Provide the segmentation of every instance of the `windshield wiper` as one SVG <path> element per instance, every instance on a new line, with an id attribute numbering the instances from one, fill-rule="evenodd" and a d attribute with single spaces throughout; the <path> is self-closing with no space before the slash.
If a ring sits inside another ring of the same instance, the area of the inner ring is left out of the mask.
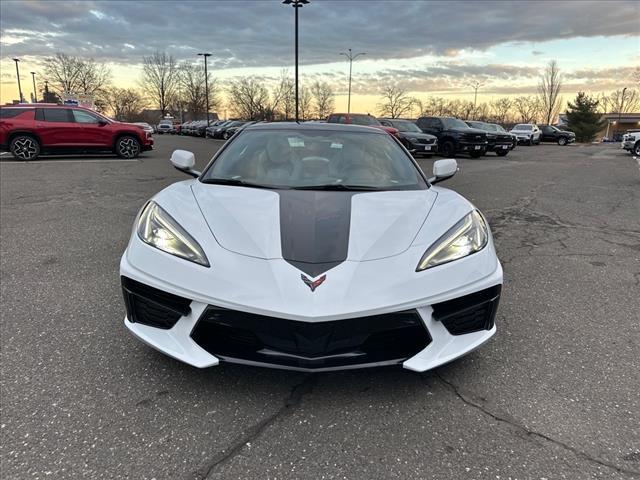
<path id="1" fill-rule="evenodd" d="M 334 184 L 308 185 L 294 187 L 290 187 L 295 190 L 311 190 L 334 191 L 379 191 L 383 190 L 382 188 L 370 186 L 344 184 L 340 183 Z"/>
<path id="2" fill-rule="evenodd" d="M 257 183 L 249 182 L 240 179 L 228 178 L 208 178 L 201 180 L 201 182 L 207 184 L 227 185 L 234 186 L 241 186 L 255 188 L 260 188 L 271 189 L 276 187 L 271 186 Z"/>

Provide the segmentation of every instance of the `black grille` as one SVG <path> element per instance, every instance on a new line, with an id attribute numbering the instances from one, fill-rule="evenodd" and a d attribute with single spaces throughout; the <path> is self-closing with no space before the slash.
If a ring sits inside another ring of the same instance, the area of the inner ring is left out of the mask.
<path id="1" fill-rule="evenodd" d="M 436 140 L 436 138 L 417 138 L 417 143 L 422 144 L 434 144 Z"/>
<path id="2" fill-rule="evenodd" d="M 499 301 L 501 289 L 501 284 L 493 287 L 458 298 L 432 305 L 434 319 L 442 322 L 451 335 L 460 335 L 493 328 L 496 313 Z"/>
<path id="3" fill-rule="evenodd" d="M 121 279 L 124 299 L 127 312 L 127 316 L 128 320 L 135 323 L 139 323 L 163 329 L 168 329 L 172 328 L 181 316 L 188 315 L 191 311 L 190 306 L 191 300 L 152 287 L 123 276 Z"/>
<path id="4" fill-rule="evenodd" d="M 487 140 L 487 136 L 484 134 L 463 134 L 461 138 L 465 141 L 472 142 L 484 142 Z"/>
<path id="5" fill-rule="evenodd" d="M 416 311 L 411 311 L 325 322 L 302 322 L 241 312 L 210 306 L 203 314 L 191 335 L 195 342 L 210 353 L 224 360 L 244 360 L 309 369 L 313 369 L 394 361 L 400 362 L 412 356 L 427 346 L 431 339 Z"/>

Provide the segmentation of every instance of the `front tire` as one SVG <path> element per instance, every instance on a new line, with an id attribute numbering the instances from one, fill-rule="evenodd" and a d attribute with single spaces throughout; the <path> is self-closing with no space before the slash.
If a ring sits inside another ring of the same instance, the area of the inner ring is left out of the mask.
<path id="1" fill-rule="evenodd" d="M 450 141 L 447 141 L 442 144 L 441 150 L 443 156 L 449 158 L 453 158 L 455 155 L 455 147 L 454 143 Z"/>
<path id="2" fill-rule="evenodd" d="M 509 150 L 498 150 L 495 152 L 497 156 L 501 156 L 502 157 L 506 156 L 509 152 Z"/>
<path id="3" fill-rule="evenodd" d="M 222 137 L 224 140 L 228 140 L 229 136 L 229 133 L 225 131 L 222 136 Z"/>
<path id="4" fill-rule="evenodd" d="M 534 144 L 533 137 L 530 137 L 528 143 L 529 146 L 533 146 Z"/>
<path id="5" fill-rule="evenodd" d="M 131 159 L 135 158 L 139 155 L 141 151 L 141 147 L 140 143 L 138 139 L 130 135 L 126 135 L 121 137 L 117 139 L 115 149 L 115 153 L 121 158 Z"/>
<path id="6" fill-rule="evenodd" d="M 29 135 L 19 135 L 12 139 L 10 143 L 10 151 L 15 159 L 25 161 L 35 160 L 39 155 L 41 150 L 40 145 L 37 139 Z"/>
<path id="7" fill-rule="evenodd" d="M 567 139 L 563 137 L 560 137 L 557 142 L 559 146 L 565 146 L 567 143 Z"/>
<path id="8" fill-rule="evenodd" d="M 633 154 L 637 156 L 640 156 L 640 142 L 637 142 L 634 146 L 632 152 L 633 150 Z"/>

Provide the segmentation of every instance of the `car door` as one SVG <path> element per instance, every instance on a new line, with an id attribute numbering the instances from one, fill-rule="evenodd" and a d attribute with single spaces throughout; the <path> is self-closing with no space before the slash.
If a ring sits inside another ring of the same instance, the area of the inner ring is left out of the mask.
<path id="1" fill-rule="evenodd" d="M 36 130 L 42 142 L 43 147 L 63 147 L 70 146 L 74 144 L 75 129 L 71 113 L 69 108 L 57 108 L 36 108 Z"/>
<path id="2" fill-rule="evenodd" d="M 74 122 L 74 126 L 76 133 L 74 141 L 77 146 L 96 147 L 111 147 L 112 143 L 112 134 L 108 122 L 96 115 L 88 111 L 76 109 L 71 109 L 72 115 Z"/>
<path id="3" fill-rule="evenodd" d="M 551 127 L 547 126 L 543 126 L 541 129 L 541 140 L 544 141 L 555 141 L 555 133 L 553 129 Z"/>

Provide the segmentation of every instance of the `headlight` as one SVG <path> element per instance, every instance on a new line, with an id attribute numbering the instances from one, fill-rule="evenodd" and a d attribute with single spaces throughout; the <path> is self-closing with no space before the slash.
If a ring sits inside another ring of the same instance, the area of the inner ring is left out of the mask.
<path id="1" fill-rule="evenodd" d="M 413 137 L 409 137 L 408 140 L 409 142 L 416 143 L 418 142 L 418 139 Z"/>
<path id="2" fill-rule="evenodd" d="M 205 254 L 199 244 L 166 212 L 156 203 L 151 201 L 147 204 L 139 218 L 137 229 L 137 233 L 140 239 L 146 243 L 165 252 L 199 264 L 208 267 L 210 266 Z"/>
<path id="3" fill-rule="evenodd" d="M 417 266 L 416 271 L 422 271 L 426 269 L 462 258 L 477 252 L 484 248 L 488 241 L 488 230 L 484 219 L 478 211 L 474 210 L 463 218 L 433 244 L 425 253 Z"/>

